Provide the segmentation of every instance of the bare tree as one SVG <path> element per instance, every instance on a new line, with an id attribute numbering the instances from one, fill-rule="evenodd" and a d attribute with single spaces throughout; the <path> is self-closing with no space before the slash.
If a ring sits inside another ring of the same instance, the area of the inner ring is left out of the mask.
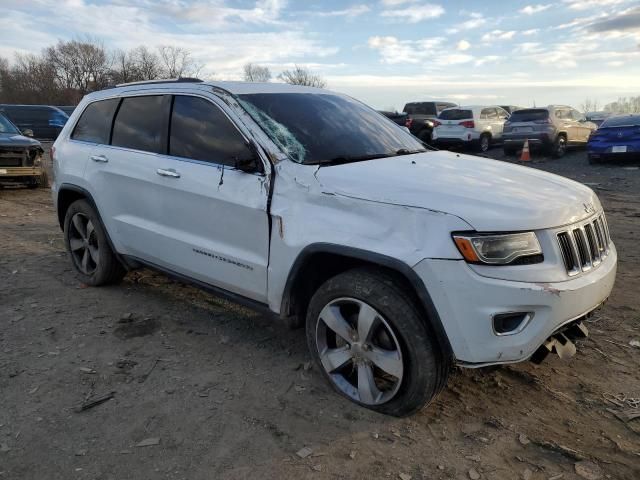
<path id="1" fill-rule="evenodd" d="M 158 49 L 161 66 L 163 70 L 162 75 L 166 78 L 178 78 L 190 76 L 196 76 L 202 67 L 193 60 L 189 51 L 181 47 L 173 46 L 160 46 Z"/>
<path id="2" fill-rule="evenodd" d="M 319 75 L 311 73 L 307 68 L 295 65 L 293 69 L 283 71 L 279 76 L 280 79 L 287 83 L 294 85 L 301 85 L 322 88 L 326 88 L 326 81 Z"/>
<path id="3" fill-rule="evenodd" d="M 160 60 L 157 54 L 143 46 L 139 46 L 131 51 L 130 54 L 133 58 L 137 68 L 140 80 L 151 80 L 159 78 L 162 74 L 162 70 Z"/>
<path id="4" fill-rule="evenodd" d="M 63 89 L 76 91 L 81 96 L 91 91 L 103 88 L 109 84 L 111 67 L 109 55 L 103 45 L 98 41 L 88 38 L 84 40 L 59 41 L 57 45 L 45 49 L 43 57 L 46 62 L 54 69 L 57 82 Z"/>
<path id="5" fill-rule="evenodd" d="M 596 99 L 592 101 L 589 97 L 581 104 L 581 111 L 585 113 L 589 112 L 598 111 L 599 107 L 599 103 Z"/>
<path id="6" fill-rule="evenodd" d="M 269 82 L 272 77 L 270 69 L 267 67 L 260 66 L 252 63 L 248 63 L 244 65 L 244 80 L 247 82 Z"/>
<path id="7" fill-rule="evenodd" d="M 609 103 L 604 106 L 604 110 L 608 112 L 615 113 L 640 113 L 640 95 L 635 97 L 620 97 L 617 101 Z"/>

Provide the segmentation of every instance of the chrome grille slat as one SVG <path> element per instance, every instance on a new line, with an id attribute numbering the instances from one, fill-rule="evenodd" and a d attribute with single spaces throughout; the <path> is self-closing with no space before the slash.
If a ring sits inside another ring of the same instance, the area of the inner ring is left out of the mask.
<path id="1" fill-rule="evenodd" d="M 602 213 L 594 219 L 590 219 L 568 227 L 564 230 L 557 232 L 557 238 L 564 265 L 569 276 L 573 276 L 582 272 L 586 272 L 599 265 L 609 253 L 610 237 L 604 213 Z"/>

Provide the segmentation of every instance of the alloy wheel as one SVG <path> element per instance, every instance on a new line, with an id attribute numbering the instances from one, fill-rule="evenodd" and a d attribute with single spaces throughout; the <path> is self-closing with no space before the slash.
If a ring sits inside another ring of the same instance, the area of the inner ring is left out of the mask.
<path id="1" fill-rule="evenodd" d="M 81 213 L 76 213 L 72 218 L 69 224 L 69 248 L 75 264 L 78 269 L 85 275 L 90 275 L 95 272 L 98 265 L 99 257 L 99 249 L 96 232 L 92 221 L 85 215 Z"/>
<path id="2" fill-rule="evenodd" d="M 404 367 L 402 353 L 398 340 L 385 318 L 369 304 L 355 298 L 343 297 L 331 301 L 320 312 L 316 326 L 316 341 L 320 362 L 334 385 L 343 393 L 354 400 L 367 405 L 380 405 L 392 399 L 398 391 L 402 382 Z"/>
<path id="3" fill-rule="evenodd" d="M 489 137 L 485 135 L 483 135 L 480 140 L 480 147 L 482 152 L 487 152 L 489 148 Z"/>

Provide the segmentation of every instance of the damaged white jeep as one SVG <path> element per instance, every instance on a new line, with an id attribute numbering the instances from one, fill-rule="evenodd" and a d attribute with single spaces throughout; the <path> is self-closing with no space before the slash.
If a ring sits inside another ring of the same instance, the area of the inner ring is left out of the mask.
<path id="1" fill-rule="evenodd" d="M 52 148 L 55 173 L 53 196 L 69 254 L 81 280 L 91 286 L 118 282 L 128 270 L 145 265 L 286 319 L 292 326 L 305 324 L 309 349 L 319 368 L 336 391 L 360 405 L 391 415 L 409 415 L 424 406 L 444 387 L 451 364 L 472 367 L 542 358 L 551 351 L 566 357 L 575 351 L 574 340 L 587 334 L 581 321 L 608 298 L 615 280 L 617 256 L 600 202 L 591 189 L 565 178 L 497 161 L 430 149 L 399 126 L 352 98 L 324 90 L 280 84 L 206 82 L 187 79 L 124 85 L 88 95 L 77 108 Z"/>

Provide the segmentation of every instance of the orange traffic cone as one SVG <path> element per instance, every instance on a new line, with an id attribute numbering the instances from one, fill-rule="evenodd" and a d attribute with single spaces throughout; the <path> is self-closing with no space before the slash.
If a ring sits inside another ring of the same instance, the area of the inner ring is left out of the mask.
<path id="1" fill-rule="evenodd" d="M 531 160 L 529 146 L 528 139 L 525 139 L 525 140 L 522 151 L 520 161 L 525 162 L 529 161 Z"/>

